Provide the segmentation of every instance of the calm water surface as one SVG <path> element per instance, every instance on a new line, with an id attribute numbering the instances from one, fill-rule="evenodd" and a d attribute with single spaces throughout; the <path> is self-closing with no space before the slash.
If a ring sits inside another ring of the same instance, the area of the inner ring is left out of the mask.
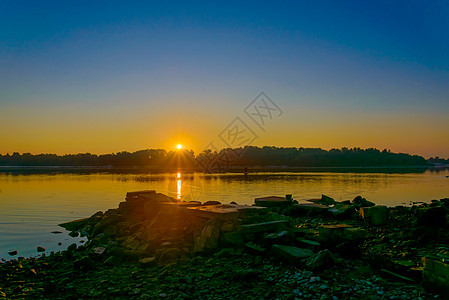
<path id="1" fill-rule="evenodd" d="M 255 197 L 278 195 L 293 194 L 293 198 L 301 202 L 325 194 L 337 200 L 348 200 L 360 195 L 378 204 L 394 206 L 402 204 L 409 205 L 411 201 L 421 201 L 428 202 L 433 199 L 449 197 L 449 170 L 439 172 L 409 173 L 410 174 L 306 172 L 298 173 L 254 173 L 247 176 L 240 174 L 216 174 L 206 175 L 198 173 L 192 174 L 111 174 L 105 173 L 87 174 L 41 174 L 19 175 L 0 173 L 0 258 L 11 258 L 7 252 L 12 249 L 20 251 L 18 256 L 37 256 L 36 246 L 42 246 L 47 249 L 47 253 L 64 249 L 73 242 L 81 243 L 86 238 L 72 238 L 56 224 L 90 216 L 97 211 L 117 207 L 119 202 L 124 201 L 126 192 L 147 189 L 152 189 L 182 200 L 196 200 L 200 201 L 217 200 L 223 203 L 234 201 L 240 204 L 252 204 Z M 52 231 L 62 231 L 53 235 Z"/>

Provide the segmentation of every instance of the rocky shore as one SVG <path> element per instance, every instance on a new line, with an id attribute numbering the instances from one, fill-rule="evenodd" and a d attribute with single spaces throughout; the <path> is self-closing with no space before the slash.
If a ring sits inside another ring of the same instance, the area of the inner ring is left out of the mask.
<path id="1" fill-rule="evenodd" d="M 360 196 L 351 200 L 339 202 L 325 195 L 300 204 L 289 195 L 282 197 L 273 196 L 256 199 L 253 206 L 212 202 L 181 202 L 155 191 L 129 192 L 125 201 L 120 203 L 118 208 L 96 213 L 88 218 L 60 225 L 73 232 L 72 236 L 83 235 L 89 240 L 82 246 L 71 245 L 67 250 L 36 258 L 21 258 L 0 262 L 0 298 L 15 299 L 150 299 L 157 298 L 180 299 L 424 299 L 449 297 L 449 242 L 448 223 L 449 199 L 433 200 L 430 204 L 414 203 L 410 206 L 385 207 L 376 205 Z"/>

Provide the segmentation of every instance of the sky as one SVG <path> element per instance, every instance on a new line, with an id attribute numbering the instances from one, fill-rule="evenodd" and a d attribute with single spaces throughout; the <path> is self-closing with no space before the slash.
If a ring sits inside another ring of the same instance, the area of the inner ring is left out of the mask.
<path id="1" fill-rule="evenodd" d="M 211 145 L 217 148 L 242 145 L 333 148 L 348 147 L 375 148 L 421 155 L 449 158 L 449 3 L 445 1 L 251 1 L 198 2 L 194 1 L 16 1 L 2 0 L 0 4 L 0 154 L 17 152 L 46 153 L 108 153 L 153 148 L 173 149 L 179 143 L 198 153 Z M 230 129 L 249 134 L 249 138 L 231 139 Z M 251 115 L 258 108 L 266 117 Z M 267 104 L 276 110 L 266 110 Z"/>

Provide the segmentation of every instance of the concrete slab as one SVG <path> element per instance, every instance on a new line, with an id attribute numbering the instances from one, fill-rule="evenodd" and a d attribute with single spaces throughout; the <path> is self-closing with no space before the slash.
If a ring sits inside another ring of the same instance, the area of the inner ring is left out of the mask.
<path id="1" fill-rule="evenodd" d="M 281 206 L 288 206 L 291 202 L 284 197 L 274 196 L 271 196 L 267 197 L 255 198 L 255 204 L 258 206 L 268 207 Z"/>
<path id="2" fill-rule="evenodd" d="M 224 204 L 219 205 L 202 206 L 192 207 L 185 207 L 194 214 L 199 217 L 211 219 L 230 220 L 239 218 L 247 214 L 259 212 L 264 210 L 267 208 L 262 207 L 242 205 Z"/>

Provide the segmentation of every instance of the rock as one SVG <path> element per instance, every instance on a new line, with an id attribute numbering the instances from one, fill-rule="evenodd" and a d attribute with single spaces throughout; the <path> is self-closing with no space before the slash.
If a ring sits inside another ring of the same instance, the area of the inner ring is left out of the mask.
<path id="1" fill-rule="evenodd" d="M 37 248 L 37 252 L 44 252 L 47 250 L 43 247 L 39 246 Z"/>
<path id="2" fill-rule="evenodd" d="M 312 250 L 308 249 L 304 249 L 292 246 L 274 244 L 271 248 L 272 253 L 277 257 L 291 264 L 297 265 L 302 259 L 307 258 L 313 255 L 314 254 Z"/>
<path id="3" fill-rule="evenodd" d="M 63 232 L 59 231 L 52 231 L 51 233 L 55 234 L 59 234 Z"/>
<path id="4" fill-rule="evenodd" d="M 106 248 L 104 247 L 95 247 L 97 248 L 93 248 L 93 252 L 96 254 L 101 255 L 105 252 Z"/>
<path id="5" fill-rule="evenodd" d="M 345 241 L 356 241 L 364 239 L 366 236 L 366 231 L 360 228 L 352 227 L 351 225 L 343 224 L 338 224 L 336 225 L 324 225 L 319 228 L 319 240 L 324 243 L 329 244 L 337 244 L 341 243 Z"/>
<path id="6" fill-rule="evenodd" d="M 417 220 L 417 224 L 418 226 L 439 227 L 443 227 L 447 225 L 447 209 L 443 207 L 439 206 L 435 206 L 437 207 L 430 207 L 423 211 L 419 216 Z"/>
<path id="7" fill-rule="evenodd" d="M 74 237 L 78 237 L 79 236 L 79 232 L 75 231 L 71 231 L 69 234 L 69 236 Z"/>
<path id="8" fill-rule="evenodd" d="M 357 208 L 366 207 L 374 206 L 376 204 L 372 202 L 371 202 L 360 196 L 356 196 L 352 201 L 352 204 L 356 206 Z"/>
<path id="9" fill-rule="evenodd" d="M 313 251 L 316 251 L 321 245 L 319 242 L 302 238 L 298 237 L 300 238 L 296 238 L 297 245 L 301 248 L 305 248 L 309 249 Z"/>
<path id="10" fill-rule="evenodd" d="M 233 222 L 231 221 L 224 221 L 221 225 L 221 229 L 220 227 L 221 232 L 229 232 L 234 230 L 235 228 L 235 226 Z"/>
<path id="11" fill-rule="evenodd" d="M 250 252 L 257 255 L 263 254 L 266 250 L 266 249 L 257 244 L 253 242 L 249 242 L 245 244 L 246 249 Z"/>
<path id="12" fill-rule="evenodd" d="M 220 240 L 221 244 L 225 245 L 223 246 L 239 247 L 243 246 L 245 242 L 242 233 L 238 231 L 235 231 L 231 232 L 227 232 L 222 234 Z"/>
<path id="13" fill-rule="evenodd" d="M 232 256 L 237 254 L 237 251 L 233 248 L 222 248 L 220 251 L 215 254 L 215 256 L 220 257 Z"/>
<path id="14" fill-rule="evenodd" d="M 360 210 L 360 215 L 363 220 L 369 224 L 374 225 L 383 225 L 387 223 L 388 219 L 388 210 L 386 206 L 378 205 L 376 206 L 366 207 L 362 207 Z"/>
<path id="15" fill-rule="evenodd" d="M 288 220 L 276 220 L 278 221 L 273 221 L 258 223 L 242 225 L 238 228 L 240 229 L 242 233 L 252 233 L 271 232 L 281 230 L 285 228 L 288 224 Z"/>
<path id="16" fill-rule="evenodd" d="M 313 271 L 322 269 L 327 268 L 333 265 L 335 260 L 334 256 L 332 254 L 329 250 L 325 249 L 309 257 L 305 262 L 305 267 L 308 269 Z"/>
<path id="17" fill-rule="evenodd" d="M 426 289 L 442 294 L 445 298 L 449 296 L 449 264 L 440 260 L 442 259 L 437 260 L 437 257 L 433 258 L 427 257 L 423 257 L 422 261 L 424 269 L 422 270 L 423 285 Z"/>
<path id="18" fill-rule="evenodd" d="M 57 225 L 64 228 L 67 230 L 71 231 L 75 231 L 79 230 L 85 226 L 88 222 L 89 218 L 82 218 L 84 219 L 80 219 L 64 223 L 60 224 Z"/>
<path id="19" fill-rule="evenodd" d="M 350 217 L 356 212 L 355 207 L 354 205 L 340 203 L 336 203 L 335 206 L 332 207 L 328 209 L 329 213 L 334 217 L 337 218 L 341 218 Z"/>
<path id="20" fill-rule="evenodd" d="M 220 223 L 216 220 L 209 220 L 205 225 L 200 232 L 195 233 L 194 238 L 194 252 L 202 252 L 210 250 L 217 248 L 220 234 Z"/>
<path id="21" fill-rule="evenodd" d="M 268 233 L 264 234 L 264 242 L 269 245 L 282 243 L 284 242 L 288 242 L 289 238 L 289 232 L 285 230 L 283 231 L 272 233 Z"/>
<path id="22" fill-rule="evenodd" d="M 150 266 L 154 264 L 156 260 L 156 257 L 145 257 L 147 258 L 143 258 L 139 260 L 139 263 L 140 265 L 145 267 Z"/>
<path id="23" fill-rule="evenodd" d="M 58 246 L 61 246 L 62 244 L 62 242 L 58 242 Z"/>
<path id="24" fill-rule="evenodd" d="M 320 204 L 327 205 L 327 206 L 332 205 L 336 203 L 336 201 L 332 198 L 323 194 L 321 195 L 321 199 L 315 202 L 316 203 Z"/>
<path id="25" fill-rule="evenodd" d="M 11 250 L 13 251 L 9 251 L 8 253 L 10 256 L 14 256 L 18 254 L 18 251 L 16 250 Z"/>
<path id="26" fill-rule="evenodd" d="M 67 251 L 73 251 L 77 249 L 77 244 L 76 243 L 72 243 L 72 244 L 68 246 Z"/>
<path id="27" fill-rule="evenodd" d="M 274 196 L 271 196 L 267 197 L 255 198 L 255 204 L 256 206 L 269 207 L 286 207 L 290 205 L 291 201 L 286 199 L 285 197 Z"/>
<path id="28" fill-rule="evenodd" d="M 206 202 L 202 204 L 202 206 L 206 206 L 217 205 L 221 205 L 221 202 L 217 201 L 206 201 Z"/>
<path id="29" fill-rule="evenodd" d="M 307 216 L 324 215 L 328 214 L 328 207 L 324 205 L 315 203 L 307 203 L 303 204 L 294 204 L 289 208 L 290 212 L 291 215 L 296 216 Z"/>
<path id="30" fill-rule="evenodd" d="M 73 264 L 74 268 L 80 269 L 83 270 L 89 270 L 94 268 L 94 264 L 92 260 L 87 256 L 84 256 L 79 259 L 74 261 Z"/>

